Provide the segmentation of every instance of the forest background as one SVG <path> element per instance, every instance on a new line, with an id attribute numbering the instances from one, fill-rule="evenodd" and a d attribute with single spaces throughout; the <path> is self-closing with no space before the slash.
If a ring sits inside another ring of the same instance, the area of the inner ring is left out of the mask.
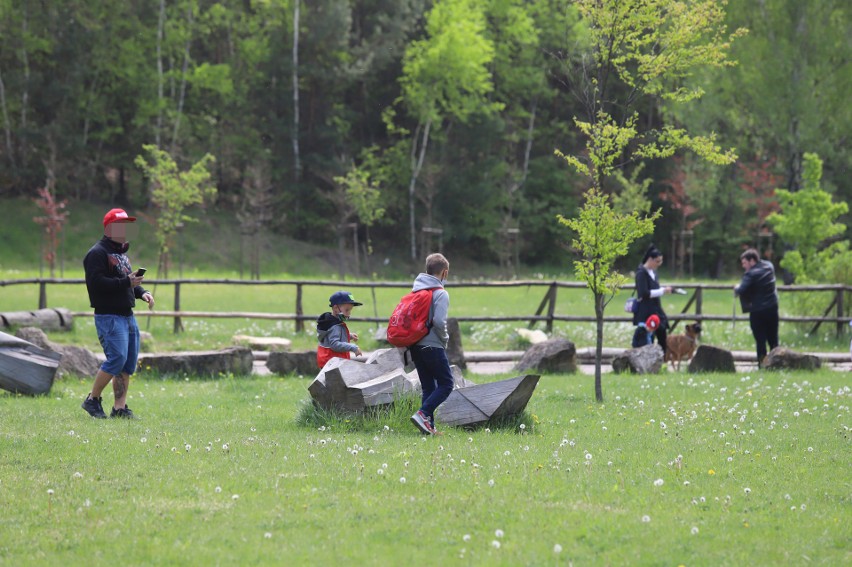
<path id="1" fill-rule="evenodd" d="M 574 3 L 562 0 L 373 0 L 141 1 L 0 0 L 0 198 L 10 204 L 47 198 L 69 226 L 96 227 L 100 212 L 116 205 L 158 217 L 154 188 L 135 161 L 149 144 L 165 150 L 184 171 L 209 155 L 215 195 L 205 203 L 212 228 L 238 235 L 243 244 L 221 263 L 233 268 L 250 258 L 252 274 L 259 275 L 265 252 L 293 241 L 339 252 L 340 271 L 372 275 L 387 257 L 418 267 L 424 250 L 438 247 L 511 275 L 523 268 L 567 266 L 569 235 L 555 215 L 575 216 L 589 183 L 553 153 L 582 154 L 584 145 L 574 120 L 585 112 L 578 93 L 589 58 L 589 32 Z M 631 194 L 664 211 L 653 234 L 637 242 L 622 268 L 633 268 L 643 247 L 653 240 L 666 251 L 669 265 L 712 279 L 738 273 L 737 254 L 745 246 L 757 246 L 776 261 L 791 245 L 775 238 L 765 218 L 780 208 L 775 190 L 801 191 L 806 152 L 823 159 L 821 186 L 838 203 L 852 200 L 848 133 L 852 130 L 849 4 L 840 0 L 731 0 L 727 7 L 727 30 L 749 29 L 729 47 L 736 67 L 699 69 L 683 79 L 686 87 L 703 89 L 704 97 L 676 107 L 654 96 L 637 109 L 645 131 L 677 126 L 702 134 L 714 133 L 721 148 L 735 148 L 739 159 L 730 166 L 713 165 L 685 154 L 624 164 L 603 189 L 616 199 Z M 631 85 L 615 83 L 614 98 L 629 98 Z M 851 237 L 849 228 L 834 241 Z"/>

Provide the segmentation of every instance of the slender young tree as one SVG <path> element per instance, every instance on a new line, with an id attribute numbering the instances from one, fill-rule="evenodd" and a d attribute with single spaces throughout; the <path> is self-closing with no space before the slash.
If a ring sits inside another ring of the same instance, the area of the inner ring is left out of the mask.
<path id="1" fill-rule="evenodd" d="M 171 251 L 174 247 L 174 237 L 185 223 L 198 220 L 186 213 L 187 207 L 202 203 L 216 195 L 216 189 L 211 180 L 211 174 L 208 168 L 216 159 L 208 153 L 186 171 L 180 171 L 172 157 L 166 152 L 153 145 L 146 145 L 142 147 L 149 157 L 141 155 L 136 157 L 135 163 L 150 181 L 152 188 L 152 203 L 158 208 L 156 235 L 159 251 L 158 276 L 168 278 Z"/>
<path id="2" fill-rule="evenodd" d="M 637 211 L 627 214 L 618 213 L 612 208 L 609 197 L 593 186 L 585 195 L 585 202 L 577 218 L 568 219 L 559 214 L 558 221 L 578 234 L 572 241 L 572 246 L 580 258 L 574 262 L 575 273 L 580 280 L 586 283 L 593 296 L 596 321 L 595 392 L 597 402 L 603 401 L 601 378 L 601 364 L 603 343 L 604 313 L 606 307 L 628 278 L 612 269 L 617 259 L 627 254 L 630 244 L 639 238 L 653 232 L 655 220 L 661 215 L 659 211 L 649 216 L 643 216 Z"/>
<path id="3" fill-rule="evenodd" d="M 600 371 L 604 311 L 608 300 L 626 280 L 608 270 L 616 259 L 627 254 L 629 243 L 653 231 L 653 224 L 659 214 L 640 220 L 637 212 L 627 216 L 614 213 L 604 192 L 608 182 L 626 162 L 672 157 L 680 149 L 690 150 L 712 163 L 727 164 L 737 159 L 733 150 L 723 150 L 715 143 L 715 135 L 695 136 L 673 125 L 658 126 L 639 120 L 638 105 L 665 101 L 683 103 L 699 98 L 703 91 L 686 86 L 685 81 L 698 67 L 734 65 L 726 56 L 732 40 L 746 32 L 740 29 L 728 36 L 724 23 L 726 0 L 577 0 L 576 5 L 586 26 L 588 54 L 577 59 L 577 80 L 568 79 L 586 114 L 583 119 L 575 117 L 574 123 L 586 144 L 581 155 L 567 155 L 557 150 L 570 166 L 592 183 L 578 219 L 558 219 L 581 234 L 575 245 L 582 258 L 575 266 L 578 277 L 585 281 L 594 295 L 597 326 L 596 367 L 596 399 L 601 402 Z"/>

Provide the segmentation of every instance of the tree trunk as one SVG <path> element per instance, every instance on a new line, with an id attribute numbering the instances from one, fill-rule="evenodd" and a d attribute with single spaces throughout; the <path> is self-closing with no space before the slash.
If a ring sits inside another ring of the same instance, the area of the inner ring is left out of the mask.
<path id="1" fill-rule="evenodd" d="M 293 40 L 292 59 L 293 73 L 292 77 L 293 89 L 293 107 L 294 111 L 292 141 L 294 156 L 294 181 L 299 182 L 301 175 L 301 169 L 299 139 L 299 90 L 298 57 L 299 23 L 300 5 L 300 0 L 295 0 L 294 5 Z"/>
<path id="2" fill-rule="evenodd" d="M 596 337 L 595 368 L 595 393 L 596 401 L 603 402 L 602 387 L 602 374 L 601 370 L 604 326 L 604 309 L 603 305 L 604 301 L 604 295 L 595 293 Z"/>
<path id="3" fill-rule="evenodd" d="M 412 162 L 412 174 L 409 187 L 409 208 L 411 257 L 412 261 L 417 261 L 416 230 L 415 207 L 415 192 L 417 179 L 422 168 L 429 139 L 431 124 L 431 117 L 423 127 L 422 134 L 422 139 L 419 144 L 419 156 L 415 159 L 417 153 L 418 145 L 417 136 L 418 138 L 419 128 L 415 133 L 411 156 Z"/>
<path id="4" fill-rule="evenodd" d="M 174 155 L 182 112 L 184 104 L 187 78 L 187 73 L 190 55 L 190 50 L 192 33 L 193 17 L 192 7 L 191 4 L 187 11 L 188 27 L 188 35 L 185 46 L 184 59 L 182 69 L 180 91 L 177 111 L 170 148 L 170 153 Z"/>
<path id="5" fill-rule="evenodd" d="M 157 100 L 158 104 L 157 122 L 155 132 L 155 143 L 158 148 L 161 148 L 161 137 L 163 102 L 163 75 L 162 52 L 162 46 L 163 32 L 165 20 L 165 0 L 160 0 L 160 7 L 158 23 L 156 49 L 157 58 L 158 94 Z"/>
<path id="6" fill-rule="evenodd" d="M 5 87 L 2 78 L 2 72 L 0 72 L 0 109 L 2 109 L 2 115 L 4 124 L 6 149 L 7 153 L 13 173 L 14 174 L 16 170 L 16 165 L 14 157 L 11 134 L 11 125 L 8 116 L 7 104 L 5 94 Z"/>
<path id="7" fill-rule="evenodd" d="M 21 117 L 21 132 L 26 133 L 28 124 L 27 121 L 27 112 L 29 92 L 28 94 L 30 75 L 30 71 L 25 39 L 28 35 L 28 18 L 27 3 L 24 3 L 24 13 L 22 19 L 22 38 L 24 38 L 22 52 L 21 56 L 23 65 L 24 75 L 24 83 L 22 96 Z M 20 145 L 21 167 L 26 169 L 27 161 L 27 148 L 28 144 L 27 140 L 23 140 Z"/>

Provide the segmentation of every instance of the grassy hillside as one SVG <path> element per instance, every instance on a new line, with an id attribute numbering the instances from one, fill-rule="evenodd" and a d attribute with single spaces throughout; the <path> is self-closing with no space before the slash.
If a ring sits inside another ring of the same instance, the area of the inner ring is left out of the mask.
<path id="1" fill-rule="evenodd" d="M 178 238 L 170 275 L 212 272 L 221 277 L 238 277 L 241 268 L 249 275 L 248 251 L 241 248 L 241 239 L 238 221 L 230 212 L 219 209 L 198 210 L 191 212 L 198 222 L 188 223 Z M 48 268 L 41 259 L 42 229 L 33 219 L 42 214 L 30 199 L 0 199 L 5 221 L 0 226 L 0 272 L 13 273 L 50 275 Z M 337 249 L 300 242 L 280 235 L 268 234 L 261 236 L 261 277 L 299 275 L 305 277 L 338 278 Z M 88 249 L 102 234 L 102 217 L 111 205 L 103 203 L 71 202 L 67 208 L 69 216 L 64 228 L 56 269 L 56 277 L 77 277 L 82 275 L 82 259 Z M 131 258 L 135 266 L 145 266 L 155 276 L 158 258 L 154 227 L 152 223 L 154 211 L 131 209 L 129 213 L 139 217 L 140 235 L 132 244 Z M 407 278 L 411 269 L 406 261 L 390 259 L 386 262 L 383 255 L 373 261 L 373 271 L 381 278 Z"/>

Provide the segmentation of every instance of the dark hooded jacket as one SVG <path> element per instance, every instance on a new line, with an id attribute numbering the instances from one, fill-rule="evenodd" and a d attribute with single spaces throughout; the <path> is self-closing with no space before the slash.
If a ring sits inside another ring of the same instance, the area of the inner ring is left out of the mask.
<path id="1" fill-rule="evenodd" d="M 132 315 L 135 304 L 135 299 L 140 299 L 148 291 L 141 286 L 131 287 L 129 274 L 133 271 L 127 255 L 129 248 L 129 243 L 118 243 L 105 236 L 89 250 L 84 259 L 85 279 L 91 306 L 95 309 L 95 314 L 109 314 L 127 316 Z"/>
<path id="2" fill-rule="evenodd" d="M 758 312 L 778 307 L 775 272 L 772 263 L 766 260 L 761 260 L 746 271 L 736 291 L 740 298 L 742 308 L 744 312 Z"/>

